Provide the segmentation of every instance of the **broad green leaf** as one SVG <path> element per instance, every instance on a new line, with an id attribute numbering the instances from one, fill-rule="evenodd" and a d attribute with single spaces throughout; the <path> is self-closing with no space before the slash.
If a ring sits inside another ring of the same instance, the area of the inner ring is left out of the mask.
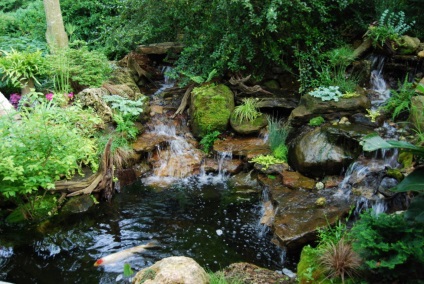
<path id="1" fill-rule="evenodd" d="M 395 187 L 390 190 L 397 192 L 417 191 L 424 192 L 424 168 L 419 168 L 421 169 L 417 169 L 413 172 L 407 176 Z"/>
<path id="2" fill-rule="evenodd" d="M 130 264 L 126 263 L 124 265 L 124 275 L 125 277 L 129 277 L 134 273 L 132 269 L 131 268 Z"/>
<path id="3" fill-rule="evenodd" d="M 409 220 L 410 221 L 415 221 L 420 223 L 424 223 L 424 195 L 420 194 L 412 199 L 412 201 L 408 209 L 405 213 L 405 219 Z"/>
<path id="4" fill-rule="evenodd" d="M 424 157 L 424 147 L 416 146 L 408 142 L 403 141 L 389 140 L 385 140 L 375 133 L 363 137 L 360 143 L 363 147 L 363 151 L 374 151 L 380 149 L 390 149 L 392 148 L 403 149 L 417 155 Z"/>
<path id="5" fill-rule="evenodd" d="M 363 146 L 363 150 L 366 151 L 374 151 L 380 149 L 384 149 L 393 148 L 393 146 L 392 145 L 388 143 L 377 134 L 373 133 L 368 135 L 364 137 L 363 138 L 360 144 Z"/>

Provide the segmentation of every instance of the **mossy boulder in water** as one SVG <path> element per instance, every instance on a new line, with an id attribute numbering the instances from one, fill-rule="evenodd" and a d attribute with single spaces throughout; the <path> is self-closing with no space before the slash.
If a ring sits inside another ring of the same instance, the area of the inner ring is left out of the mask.
<path id="1" fill-rule="evenodd" d="M 193 135 L 197 137 L 202 137 L 212 131 L 225 131 L 227 128 L 229 123 L 230 115 L 234 108 L 234 96 L 230 88 L 222 84 L 217 85 L 210 85 L 194 88 L 191 98 L 190 110 L 191 118 L 191 126 Z"/>

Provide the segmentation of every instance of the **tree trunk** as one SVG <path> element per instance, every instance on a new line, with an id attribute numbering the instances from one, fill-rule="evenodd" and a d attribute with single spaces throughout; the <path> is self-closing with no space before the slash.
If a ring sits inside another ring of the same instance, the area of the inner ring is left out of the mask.
<path id="1" fill-rule="evenodd" d="M 62 48 L 68 47 L 68 38 L 65 30 L 61 12 L 59 0 L 43 0 L 46 17 L 47 28 L 46 33 L 46 39 L 49 46 L 52 51 Z"/>

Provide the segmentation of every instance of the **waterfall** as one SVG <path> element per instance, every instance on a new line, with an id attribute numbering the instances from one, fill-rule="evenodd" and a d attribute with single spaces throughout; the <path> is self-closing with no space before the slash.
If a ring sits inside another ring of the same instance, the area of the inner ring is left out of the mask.
<path id="1" fill-rule="evenodd" d="M 153 175 L 143 180 L 146 184 L 158 183 L 167 185 L 177 180 L 191 176 L 194 174 L 198 174 L 203 157 L 201 151 L 196 148 L 191 144 L 182 136 L 178 135 L 174 125 L 157 124 L 149 133 L 153 134 L 155 137 L 159 137 L 166 142 L 165 145 L 161 144 L 156 145 L 156 152 L 148 158 L 153 162 Z"/>
<path id="2" fill-rule="evenodd" d="M 172 79 L 166 74 L 172 70 L 172 67 L 170 66 L 162 66 L 161 70 L 161 74 L 163 74 L 164 78 L 164 80 L 162 84 L 160 85 L 159 89 L 155 91 L 154 95 L 157 95 L 161 93 L 165 90 L 174 86 L 175 82 L 176 81 Z"/>
<path id="3" fill-rule="evenodd" d="M 386 101 L 390 96 L 390 91 L 385 80 L 383 76 L 383 70 L 386 57 L 379 55 L 372 58 L 372 68 L 370 82 L 371 86 L 371 90 L 375 92 L 376 96 L 372 101 L 373 110 L 375 109 L 380 105 Z"/>

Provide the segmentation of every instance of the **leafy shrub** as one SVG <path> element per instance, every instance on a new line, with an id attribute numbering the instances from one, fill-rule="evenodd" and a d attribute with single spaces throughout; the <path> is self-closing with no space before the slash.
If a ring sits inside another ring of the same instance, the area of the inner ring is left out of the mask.
<path id="1" fill-rule="evenodd" d="M 313 126 L 319 126 L 325 122 L 325 119 L 321 116 L 317 116 L 319 117 L 315 117 L 311 119 L 310 120 L 308 124 L 308 125 Z"/>
<path id="2" fill-rule="evenodd" d="M 353 247 L 360 255 L 364 259 L 365 267 L 373 272 L 370 280 L 388 282 L 393 282 L 398 281 L 403 282 L 407 278 L 410 284 L 419 279 L 423 279 L 424 275 L 422 268 L 424 264 L 424 250 L 422 245 L 424 242 L 424 228 L 420 224 L 407 222 L 401 214 L 393 214 L 389 215 L 384 213 L 376 215 L 371 212 L 367 212 L 361 215 L 361 219 L 357 221 L 351 230 L 350 235 L 354 240 Z"/>
<path id="3" fill-rule="evenodd" d="M 36 192 L 39 188 L 50 189 L 54 188 L 54 182 L 63 178 L 70 178 L 77 172 L 81 174 L 81 165 L 89 165 L 96 171 L 98 166 L 95 144 L 93 140 L 87 137 L 85 131 L 69 122 L 70 116 L 77 115 L 70 120 L 79 121 L 79 109 L 74 109 L 63 115 L 63 109 L 57 107 L 46 101 L 36 105 L 32 108 L 23 108 L 20 113 L 21 121 L 15 121 L 12 116 L 4 116 L 0 118 L 0 178 L 2 182 L 1 193 L 7 197 Z M 94 126 L 89 120 L 85 120 L 83 125 L 93 130 Z"/>
<path id="4" fill-rule="evenodd" d="M 143 107 L 145 103 L 146 97 L 142 97 L 135 101 L 122 97 L 118 95 L 108 95 L 102 97 L 105 101 L 109 103 L 114 111 L 113 115 L 113 119 L 117 125 L 115 130 L 121 137 L 126 139 L 130 141 L 135 140 L 139 131 L 134 122 L 138 119 L 138 116 L 144 111 Z"/>
<path id="5" fill-rule="evenodd" d="M 412 28 L 415 23 L 415 20 L 410 24 L 405 23 L 405 12 L 401 11 L 397 13 L 391 12 L 387 8 L 381 15 L 377 26 L 370 26 L 366 35 L 367 38 L 371 39 L 373 45 L 375 46 L 379 45 L 382 46 L 388 41 L 392 41 L 398 43 L 400 36 Z"/>
<path id="6" fill-rule="evenodd" d="M 401 114 L 405 112 L 409 112 L 411 104 L 411 99 L 415 94 L 414 83 L 408 82 L 408 78 L 407 76 L 401 84 L 399 81 L 400 88 L 395 91 L 391 91 L 391 95 L 390 97 L 382 108 L 385 112 L 392 113 L 392 118 L 393 120 Z"/>
<path id="7" fill-rule="evenodd" d="M 287 161 L 280 159 L 277 158 L 273 155 L 258 155 L 248 162 L 253 163 L 257 163 L 263 166 L 265 170 L 271 165 L 282 163 L 284 163 Z"/>
<path id="8" fill-rule="evenodd" d="M 236 120 L 240 123 L 245 122 L 249 122 L 253 121 L 262 114 L 258 111 L 258 100 L 254 98 L 244 98 L 242 104 L 235 107 L 233 113 L 235 120 Z"/>
<path id="9" fill-rule="evenodd" d="M 220 133 L 219 131 L 212 131 L 214 132 L 210 132 L 207 134 L 201 139 L 200 144 L 202 146 L 202 150 L 206 153 L 210 153 L 209 152 L 213 145 L 216 140 L 217 140 Z"/>
<path id="10" fill-rule="evenodd" d="M 38 83 L 37 77 L 41 75 L 45 72 L 45 60 L 42 55 L 41 51 L 31 52 L 24 51 L 20 52 L 13 49 L 10 52 L 2 51 L 2 56 L 0 56 L 0 72 L 3 73 L 8 83 L 14 86 L 19 87 L 25 86 L 28 82 L 28 80 L 33 80 Z"/>
<path id="11" fill-rule="evenodd" d="M 102 99 L 108 103 L 110 103 L 112 108 L 120 112 L 122 115 L 126 116 L 128 115 L 136 117 L 142 113 L 143 111 L 143 107 L 145 103 L 146 97 L 142 97 L 137 100 L 132 100 L 122 97 L 118 95 L 106 95 L 108 96 L 103 96 Z"/>
<path id="12" fill-rule="evenodd" d="M 332 100 L 337 101 L 342 97 L 342 93 L 339 91 L 339 87 L 337 86 L 330 86 L 328 87 L 320 87 L 309 93 L 310 95 L 314 97 L 319 98 L 323 101 L 328 101 Z"/>
<path id="13" fill-rule="evenodd" d="M 54 78 L 55 84 L 55 88 L 59 91 L 69 91 L 70 86 L 66 86 L 71 84 L 74 91 L 79 91 L 87 87 L 97 87 L 101 86 L 111 73 L 112 70 L 106 56 L 100 52 L 96 51 L 89 51 L 86 43 L 81 41 L 77 41 L 70 43 L 70 48 L 61 49 L 48 56 L 49 68 L 49 74 Z"/>

